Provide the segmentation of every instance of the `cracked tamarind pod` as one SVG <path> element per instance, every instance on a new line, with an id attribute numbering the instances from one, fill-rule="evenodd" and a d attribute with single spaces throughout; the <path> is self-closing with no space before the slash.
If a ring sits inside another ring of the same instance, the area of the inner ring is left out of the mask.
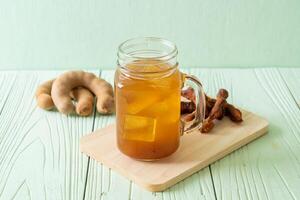
<path id="1" fill-rule="evenodd" d="M 182 96 L 191 101 L 195 103 L 196 99 L 195 92 L 193 88 L 191 87 L 189 87 L 181 91 L 181 96 Z"/>
<path id="2" fill-rule="evenodd" d="M 225 106 L 225 115 L 229 117 L 231 120 L 231 121 L 239 123 L 243 121 L 242 116 L 242 114 L 240 110 L 236 108 L 232 105 L 228 103 Z"/>
<path id="3" fill-rule="evenodd" d="M 202 124 L 201 130 L 200 128 L 201 133 L 209 133 L 213 128 L 215 124 L 214 124 L 213 120 L 205 119 Z"/>
<path id="4" fill-rule="evenodd" d="M 242 116 L 242 112 L 231 104 L 230 104 L 225 100 L 229 97 L 228 91 L 224 89 L 220 89 L 217 95 L 217 98 L 215 99 L 205 95 L 206 103 L 205 115 L 205 119 L 200 130 L 202 133 L 206 133 L 210 132 L 213 128 L 215 124 L 214 123 L 215 120 L 220 120 L 225 116 L 229 117 L 231 121 L 238 123 L 242 122 L 243 121 Z M 195 109 L 191 104 L 195 98 L 195 96 L 194 92 L 192 88 L 188 88 L 184 90 L 183 90 L 181 94 L 184 97 L 191 101 L 182 101 L 181 104 L 181 119 L 187 122 L 193 120 L 195 115 Z"/>
<path id="5" fill-rule="evenodd" d="M 214 126 L 214 120 L 217 119 L 222 119 L 222 118 L 224 115 L 224 105 L 227 103 L 226 100 L 228 97 L 228 91 L 224 89 L 220 89 L 217 95 L 216 101 L 211 110 L 207 119 L 205 119 L 200 130 L 203 133 L 207 133 L 211 131 Z"/>
<path id="6" fill-rule="evenodd" d="M 182 101 L 181 104 L 181 114 L 186 114 L 194 112 L 196 108 L 196 106 L 194 102 L 186 101 L 188 102 Z"/>
<path id="7" fill-rule="evenodd" d="M 224 105 L 227 103 L 226 100 L 228 97 L 228 91 L 224 89 L 220 89 L 217 95 L 216 101 L 213 107 L 212 108 L 208 118 L 212 119 L 221 119 L 223 117 L 224 113 Z"/>
<path id="8" fill-rule="evenodd" d="M 216 101 L 217 100 L 210 97 L 205 94 L 206 102 L 205 117 L 206 118 L 208 118 L 209 114 L 210 114 L 211 110 L 213 107 Z"/>
<path id="9" fill-rule="evenodd" d="M 196 99 L 194 89 L 190 87 L 187 88 L 181 91 L 181 96 L 185 98 L 182 99 L 187 99 L 187 102 L 186 100 L 182 100 L 181 103 L 181 119 L 186 122 L 192 121 L 195 117 L 195 113 L 196 107 L 195 101 Z"/>

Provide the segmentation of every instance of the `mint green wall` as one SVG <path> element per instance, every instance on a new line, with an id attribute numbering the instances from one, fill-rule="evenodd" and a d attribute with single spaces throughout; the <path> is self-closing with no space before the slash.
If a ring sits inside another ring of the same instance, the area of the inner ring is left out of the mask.
<path id="1" fill-rule="evenodd" d="M 138 36 L 159 36 L 167 38 L 178 44 L 180 55 L 180 62 L 182 66 L 248 67 L 289 66 L 300 66 L 300 0 L 294 0 L 163 0 L 79 0 L 0 0 L 0 69 L 47 69 L 78 68 L 107 68 L 114 67 L 116 56 L 117 45 L 125 39 Z"/>

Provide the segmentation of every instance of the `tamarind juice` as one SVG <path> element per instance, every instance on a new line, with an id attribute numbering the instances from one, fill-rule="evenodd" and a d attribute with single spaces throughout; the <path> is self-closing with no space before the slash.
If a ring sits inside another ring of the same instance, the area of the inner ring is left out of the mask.
<path id="1" fill-rule="evenodd" d="M 116 70 L 115 79 L 116 117 L 117 123 L 117 143 L 120 150 L 125 154 L 133 158 L 145 160 L 153 160 L 165 157 L 175 152 L 179 145 L 180 133 L 180 103 L 181 75 L 177 68 L 166 63 L 162 64 L 157 60 L 138 60 L 126 65 L 126 68 L 135 72 L 140 76 L 132 75 L 125 75 L 120 70 Z"/>

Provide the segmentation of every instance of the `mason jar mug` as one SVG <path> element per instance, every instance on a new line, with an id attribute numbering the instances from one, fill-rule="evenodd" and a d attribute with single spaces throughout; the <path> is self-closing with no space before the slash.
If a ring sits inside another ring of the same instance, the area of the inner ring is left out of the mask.
<path id="1" fill-rule="evenodd" d="M 117 144 L 120 151 L 126 155 L 136 159 L 148 161 L 160 159 L 170 155 L 178 149 L 180 142 L 180 136 L 184 133 L 200 127 L 204 118 L 205 100 L 204 93 L 200 82 L 196 77 L 188 75 L 179 71 L 178 66 L 177 57 L 178 51 L 176 45 L 169 41 L 161 38 L 146 37 L 144 38 L 136 38 L 125 41 L 119 46 L 118 53 L 118 65 L 116 70 L 114 83 L 115 89 L 116 113 L 116 124 Z M 185 82 L 189 82 L 196 91 L 196 112 L 194 121 L 188 128 L 184 128 L 185 124 L 180 119 L 180 112 L 181 90 Z"/>

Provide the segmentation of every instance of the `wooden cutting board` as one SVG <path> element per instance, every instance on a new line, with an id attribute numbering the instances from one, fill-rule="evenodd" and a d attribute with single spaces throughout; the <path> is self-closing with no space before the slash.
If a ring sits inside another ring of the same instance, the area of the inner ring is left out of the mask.
<path id="1" fill-rule="evenodd" d="M 111 125 L 101 129 L 99 129 L 92 133 L 81 138 L 80 143 L 81 151 L 99 162 L 110 168 L 150 191 L 161 191 L 175 184 L 196 172 L 244 145 L 261 136 L 267 132 L 268 128 L 268 123 L 265 119 L 250 112 L 243 111 L 243 117 L 244 121 L 240 124 L 233 123 L 226 117 L 216 125 L 214 129 L 208 134 L 201 134 L 198 130 L 182 136 L 180 147 L 175 153 L 168 157 L 154 162 L 143 162 L 132 159 L 124 155 L 117 149 L 116 142 L 115 125 Z"/>

